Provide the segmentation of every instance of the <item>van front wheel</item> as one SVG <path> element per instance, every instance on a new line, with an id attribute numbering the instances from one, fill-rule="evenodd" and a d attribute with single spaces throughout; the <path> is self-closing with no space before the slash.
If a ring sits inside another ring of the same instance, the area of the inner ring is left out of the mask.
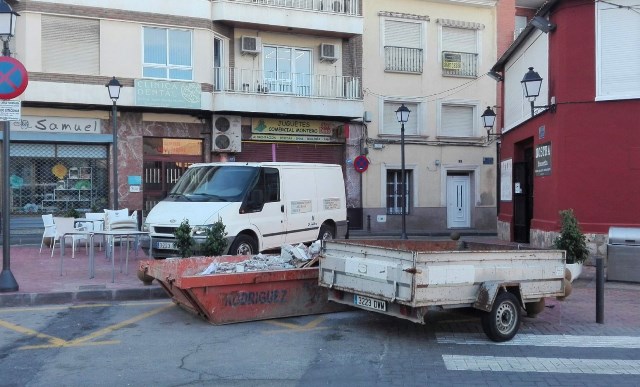
<path id="1" fill-rule="evenodd" d="M 320 229 L 318 239 L 321 240 L 331 240 L 335 238 L 335 233 L 333 229 L 334 228 L 328 225 L 324 224 L 323 224 Z"/>
<path id="2" fill-rule="evenodd" d="M 229 254 L 234 255 L 254 255 L 258 253 L 257 242 L 251 236 L 241 234 L 236 237 L 229 250 Z"/>

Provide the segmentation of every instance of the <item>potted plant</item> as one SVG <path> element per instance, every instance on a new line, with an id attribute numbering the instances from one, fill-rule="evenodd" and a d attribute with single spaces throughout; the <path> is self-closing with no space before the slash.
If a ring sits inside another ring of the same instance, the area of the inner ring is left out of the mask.
<path id="1" fill-rule="evenodd" d="M 581 274 L 583 264 L 589 256 L 589 251 L 586 242 L 586 237 L 581 230 L 578 222 L 572 209 L 560 211 L 561 225 L 560 235 L 554 239 L 553 246 L 554 248 L 566 251 L 566 259 L 567 267 L 571 273 L 571 282 Z"/>

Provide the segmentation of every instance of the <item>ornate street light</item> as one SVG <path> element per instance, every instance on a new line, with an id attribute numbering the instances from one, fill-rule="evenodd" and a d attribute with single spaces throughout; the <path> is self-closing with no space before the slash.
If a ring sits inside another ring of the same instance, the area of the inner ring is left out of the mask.
<path id="1" fill-rule="evenodd" d="M 117 107 L 116 103 L 120 95 L 122 85 L 120 83 L 114 76 L 105 86 L 107 87 L 109 95 L 113 102 L 112 109 L 112 123 L 113 143 L 112 147 L 113 151 L 113 183 L 112 181 L 113 189 L 113 198 L 112 205 L 114 210 L 118 210 L 118 158 L 117 135 Z"/>
<path id="2" fill-rule="evenodd" d="M 490 106 L 487 106 L 486 110 L 485 110 L 481 116 L 483 121 L 483 125 L 487 132 L 487 138 L 489 138 L 493 136 L 499 137 L 501 135 L 496 133 L 491 133 L 492 130 L 495 124 L 496 118 L 496 114 Z"/>
<path id="3" fill-rule="evenodd" d="M 535 114 L 535 109 L 549 109 L 553 112 L 555 112 L 556 108 L 555 102 L 549 105 L 539 106 L 534 106 L 535 99 L 539 96 L 542 83 L 543 80 L 538 73 L 533 70 L 533 67 L 529 67 L 529 71 L 526 73 L 521 82 L 523 88 L 524 96 L 530 101 L 531 109 L 531 116 L 533 117 Z"/>
<path id="4" fill-rule="evenodd" d="M 411 112 L 404 104 L 400 104 L 402 105 L 396 110 L 397 121 L 401 123 L 401 196 L 402 198 L 401 202 L 402 226 L 401 239 L 407 239 L 406 228 L 406 207 L 407 199 L 406 201 L 405 170 L 405 144 L 404 139 L 405 129 L 404 124 L 408 121 L 410 112 Z"/>

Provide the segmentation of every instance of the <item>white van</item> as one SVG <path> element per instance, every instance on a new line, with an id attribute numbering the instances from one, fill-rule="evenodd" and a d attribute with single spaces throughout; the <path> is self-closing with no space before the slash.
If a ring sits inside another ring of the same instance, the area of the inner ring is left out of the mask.
<path id="1" fill-rule="evenodd" d="M 279 248 L 284 244 L 295 244 L 322 239 L 345 238 L 347 231 L 345 188 L 341 166 L 332 164 L 320 164 L 273 162 L 225 162 L 220 163 L 193 164 L 185 172 L 165 199 L 154 206 L 144 221 L 143 230 L 150 232 L 151 239 L 142 245 L 149 255 L 155 258 L 165 258 L 179 255 L 175 245 L 174 232 L 184 219 L 188 220 L 196 243 L 204 242 L 207 229 L 219 219 L 224 223 L 227 236 L 228 255 L 252 255 L 265 250 Z"/>

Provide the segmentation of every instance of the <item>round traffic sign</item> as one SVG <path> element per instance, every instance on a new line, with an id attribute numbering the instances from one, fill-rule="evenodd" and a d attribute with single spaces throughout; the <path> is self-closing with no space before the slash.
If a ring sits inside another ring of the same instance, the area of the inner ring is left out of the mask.
<path id="1" fill-rule="evenodd" d="M 26 88 L 28 83 L 28 75 L 26 70 L 22 63 L 11 57 L 2 56 L 0 59 L 0 99 L 7 100 L 14 98 L 22 94 Z"/>
<path id="2" fill-rule="evenodd" d="M 364 155 L 360 155 L 355 158 L 353 163 L 354 165 L 355 170 L 361 173 L 367 170 L 369 163 L 368 159 Z"/>

